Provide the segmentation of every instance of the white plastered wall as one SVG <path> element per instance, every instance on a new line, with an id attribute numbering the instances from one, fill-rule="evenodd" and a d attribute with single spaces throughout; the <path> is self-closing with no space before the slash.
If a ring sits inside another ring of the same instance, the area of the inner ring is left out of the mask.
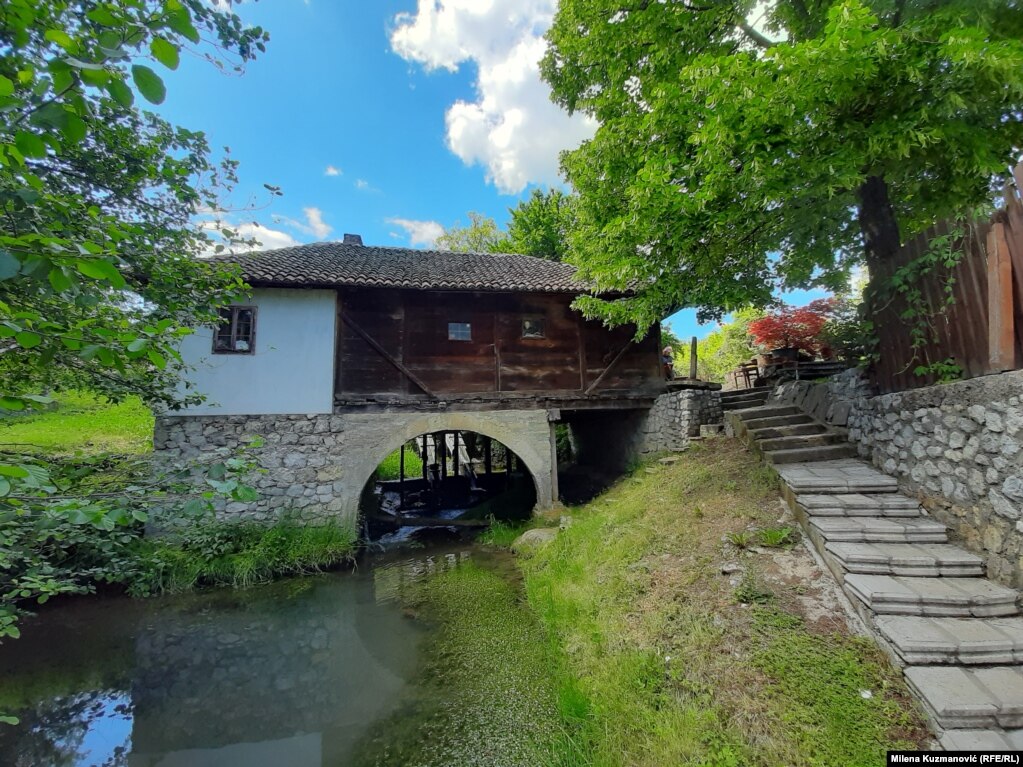
<path id="1" fill-rule="evenodd" d="M 178 412 L 193 415 L 318 414 L 332 412 L 333 402 L 336 309 L 336 292 L 328 290 L 256 289 L 249 300 L 239 301 L 239 305 L 256 306 L 255 351 L 251 354 L 212 354 L 212 328 L 201 328 L 183 340 L 180 350 L 185 362 L 193 369 L 184 377 L 195 386 L 188 391 L 205 394 L 206 402 Z"/>

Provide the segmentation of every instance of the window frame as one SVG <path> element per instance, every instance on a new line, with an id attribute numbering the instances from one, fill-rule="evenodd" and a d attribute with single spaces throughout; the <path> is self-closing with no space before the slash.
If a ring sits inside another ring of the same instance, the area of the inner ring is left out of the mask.
<path id="1" fill-rule="evenodd" d="M 230 326 L 231 348 L 227 349 L 218 347 L 218 340 L 221 336 L 221 330 L 226 323 L 222 321 L 213 328 L 212 349 L 212 354 L 237 355 L 253 355 L 255 350 L 257 318 L 258 307 L 253 305 L 231 305 L 220 310 L 221 312 L 230 311 Z M 235 348 L 239 340 L 247 340 L 238 336 L 237 329 L 238 316 L 241 311 L 249 311 L 251 315 L 251 327 L 247 338 L 249 349 L 241 350 Z"/>
<path id="2" fill-rule="evenodd" d="M 542 315 L 529 315 L 522 317 L 520 329 L 520 339 L 525 340 L 544 340 L 547 338 L 546 331 L 546 316 Z M 526 334 L 526 322 L 535 322 L 539 323 L 541 330 L 540 334 Z"/>
<path id="3" fill-rule="evenodd" d="M 447 340 L 450 342 L 472 342 L 472 322 L 451 321 L 447 321 Z M 452 326 L 464 326 L 468 332 L 468 337 L 464 338 L 452 336 Z"/>

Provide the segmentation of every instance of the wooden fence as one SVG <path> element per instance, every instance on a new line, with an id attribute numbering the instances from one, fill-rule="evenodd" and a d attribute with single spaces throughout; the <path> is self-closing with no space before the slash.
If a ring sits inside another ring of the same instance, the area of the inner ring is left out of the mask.
<path id="1" fill-rule="evenodd" d="M 948 360 L 961 370 L 961 377 L 966 378 L 1023 368 L 1023 202 L 1019 199 L 1023 185 L 1023 163 L 1014 170 L 1015 185 L 1006 185 L 1003 207 L 988 220 L 968 224 L 964 235 L 951 245 L 963 254 L 952 270 L 942 266 L 913 281 L 911 292 L 894 294 L 886 286 L 894 273 L 932 251 L 938 237 L 946 237 L 955 229 L 947 222 L 940 223 L 907 242 L 892 262 L 872 267 L 867 299 L 879 341 L 880 358 L 872 367 L 871 376 L 880 393 L 906 390 L 933 384 L 945 375 L 958 373 L 957 369 L 940 367 Z M 923 342 L 914 345 L 914 336 L 921 337 L 923 315 L 928 319 Z M 907 316 L 916 311 L 918 318 Z M 924 367 L 928 372 L 915 372 Z"/>

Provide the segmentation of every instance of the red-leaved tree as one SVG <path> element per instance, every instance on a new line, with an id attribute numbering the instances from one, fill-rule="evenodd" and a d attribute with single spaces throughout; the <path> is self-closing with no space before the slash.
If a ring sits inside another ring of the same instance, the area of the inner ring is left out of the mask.
<path id="1" fill-rule="evenodd" d="M 819 353 L 822 345 L 820 335 L 825 324 L 832 315 L 836 305 L 836 298 L 817 299 L 804 307 L 784 306 L 749 324 L 749 331 L 757 344 L 768 350 L 780 348 L 795 348 L 815 355 Z"/>

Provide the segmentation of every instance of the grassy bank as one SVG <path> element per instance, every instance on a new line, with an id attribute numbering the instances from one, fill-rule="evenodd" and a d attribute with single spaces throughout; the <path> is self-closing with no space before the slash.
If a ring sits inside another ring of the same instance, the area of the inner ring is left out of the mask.
<path id="1" fill-rule="evenodd" d="M 56 405 L 48 409 L 13 415 L 0 419 L 0 444 L 15 445 L 42 453 L 57 456 L 81 453 L 88 455 L 111 453 L 126 455 L 142 454 L 151 451 L 154 419 L 149 409 L 135 397 L 121 403 L 113 404 L 93 395 L 77 392 L 63 392 L 55 395 Z"/>
<path id="2" fill-rule="evenodd" d="M 882 765 L 886 749 L 918 747 L 928 735 L 899 677 L 872 642 L 849 635 L 831 594 L 813 592 L 825 587 L 808 554 L 800 549 L 747 548 L 753 542 L 785 537 L 757 532 L 778 529 L 781 511 L 773 478 L 733 441 L 721 439 L 694 448 L 670 465 L 656 463 L 636 471 L 595 501 L 573 512 L 573 524 L 523 565 L 528 599 L 569 672 L 559 697 L 573 703 L 564 709 L 588 765 L 821 765 Z M 722 564 L 736 564 L 741 571 L 723 576 Z"/>

